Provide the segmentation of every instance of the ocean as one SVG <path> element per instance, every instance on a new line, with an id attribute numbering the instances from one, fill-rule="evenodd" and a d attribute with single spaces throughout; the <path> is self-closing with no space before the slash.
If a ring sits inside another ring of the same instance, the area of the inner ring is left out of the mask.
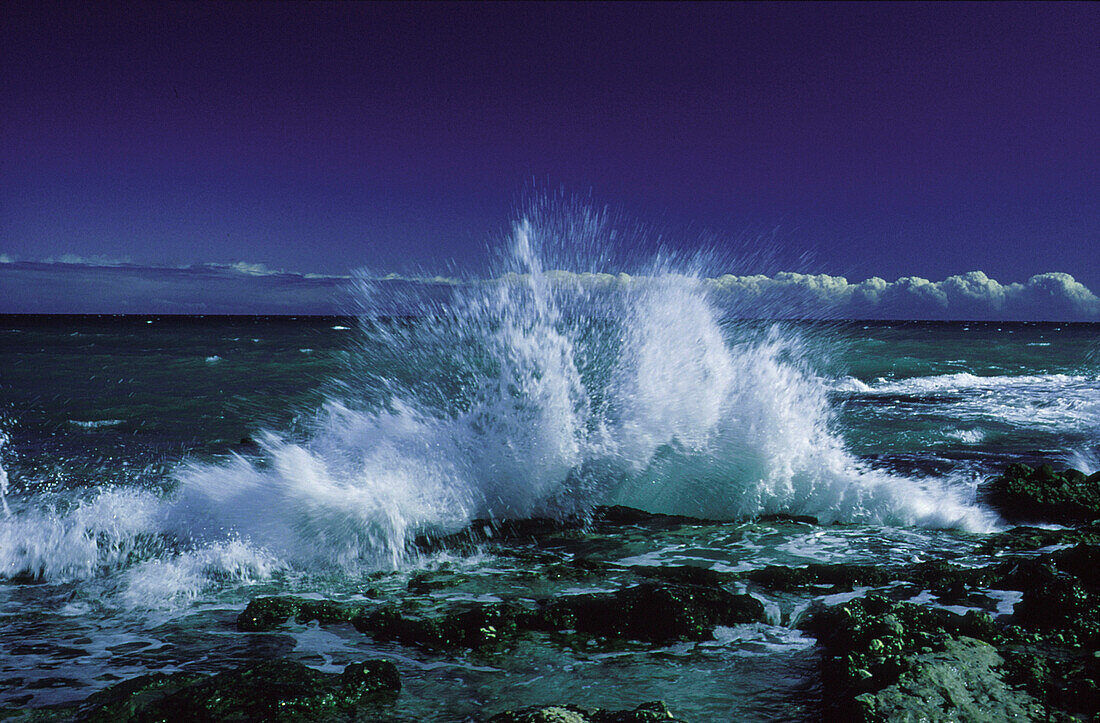
<path id="1" fill-rule="evenodd" d="M 369 657 L 395 662 L 404 687 L 386 714 L 395 720 L 464 721 L 527 705 L 565 702 L 620 710 L 660 698 L 687 721 L 807 720 L 819 716 L 822 692 L 815 641 L 795 626 L 808 609 L 849 599 L 860 593 L 773 593 L 738 584 L 764 604 L 768 621 L 716 629 L 710 641 L 566 644 L 552 635 L 532 635 L 501 651 L 442 651 L 375 639 L 346 625 L 293 624 L 265 633 L 238 631 L 236 617 L 253 597 L 286 594 L 372 604 L 387 601 L 428 612 L 466 603 L 537 600 L 621 588 L 625 577 L 559 575 L 561 561 L 591 560 L 605 568 L 696 566 L 724 573 L 815 563 L 906 564 L 941 558 L 966 566 L 989 533 L 1007 527 L 977 494 L 980 483 L 1012 462 L 1051 462 L 1091 473 L 1100 468 L 1100 324 L 1074 323 L 760 320 L 722 306 L 686 274 L 657 274 L 630 289 L 594 292 L 557 285 L 535 265 L 511 279 L 468 285 L 424 304 L 405 297 L 406 314 L 386 313 L 365 286 L 357 313 L 342 317 L 0 316 L 0 706 L 24 710 L 72 703 L 121 680 L 153 672 L 216 672 L 247 662 L 283 656 L 329 672 Z M 474 520 L 574 520 L 580 527 L 467 547 L 415 544 L 459 532 Z M 711 520 L 704 525 L 583 525 L 601 504 Z M 984 598 L 991 614 L 1011 612 L 1012 592 Z"/>

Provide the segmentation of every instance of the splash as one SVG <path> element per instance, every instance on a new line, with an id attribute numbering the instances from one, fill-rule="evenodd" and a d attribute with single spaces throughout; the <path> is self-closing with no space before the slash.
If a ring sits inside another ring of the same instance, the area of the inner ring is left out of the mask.
<path id="1" fill-rule="evenodd" d="M 548 248 L 564 248 L 578 232 L 592 244 L 592 224 L 541 226 L 527 220 L 514 227 L 510 255 L 497 279 L 459 286 L 448 299 L 423 302 L 412 320 L 383 320 L 371 309 L 392 307 L 393 299 L 374 300 L 381 290 L 363 282 L 362 343 L 343 398 L 326 403 L 309 438 L 293 440 L 269 433 L 264 439 L 262 462 L 237 457 L 227 464 L 189 467 L 179 474 L 181 492 L 173 512 L 177 533 L 209 542 L 229 532 L 297 565 L 401 564 L 413 535 L 457 530 L 473 519 L 582 515 L 603 502 L 716 519 L 735 519 L 776 512 L 808 514 L 830 521 L 987 529 L 994 519 L 966 501 L 966 492 L 932 481 L 913 480 L 870 469 L 849 454 L 833 429 L 825 381 L 813 373 L 797 340 L 774 328 L 763 334 L 727 321 L 699 275 L 667 268 L 651 270 L 644 283 L 598 288 L 556 283 L 554 271 L 543 268 Z"/>
<path id="2" fill-rule="evenodd" d="M 848 452 L 835 426 L 828 393 L 837 385 L 815 373 L 810 351 L 792 332 L 730 320 L 754 315 L 722 306 L 701 267 L 660 260 L 612 284 L 580 284 L 557 268 L 582 266 L 571 253 L 590 259 L 586 279 L 608 265 L 610 234 L 598 214 L 566 218 L 545 214 L 517 224 L 492 279 L 446 286 L 447 294 L 393 299 L 393 287 L 362 281 L 359 290 L 362 310 L 349 366 L 340 386 L 301 434 L 257 433 L 258 449 L 215 464 L 185 463 L 174 472 L 174 491 L 166 498 L 136 489 L 103 489 L 60 509 L 26 499 L 7 512 L 7 481 L 0 468 L 5 517 L 0 520 L 0 576 L 66 580 L 126 570 L 123 598 L 138 606 L 160 598 L 190 599 L 218 581 L 261 579 L 283 570 L 390 568 L 407 564 L 415 536 L 453 532 L 479 518 L 584 517 L 598 504 L 621 504 L 656 512 L 729 520 L 782 512 L 868 524 L 989 529 L 995 518 L 970 503 L 966 486 L 902 477 L 871 469 Z M 397 319 L 384 316 L 397 302 L 412 314 Z"/>
<path id="3" fill-rule="evenodd" d="M 136 559 L 157 553 L 161 547 L 156 535 L 161 504 L 153 494 L 139 490 L 104 489 L 64 510 L 47 507 L 25 507 L 0 521 L 0 577 L 59 581 L 90 578 L 103 571 L 121 568 Z"/>
<path id="4" fill-rule="evenodd" d="M 8 473 L 0 462 L 0 503 L 5 517 L 11 517 L 11 512 L 7 500 L 9 481 Z M 2 452 L 4 447 L 8 442 L 7 435 L 0 431 L 0 452 Z"/>

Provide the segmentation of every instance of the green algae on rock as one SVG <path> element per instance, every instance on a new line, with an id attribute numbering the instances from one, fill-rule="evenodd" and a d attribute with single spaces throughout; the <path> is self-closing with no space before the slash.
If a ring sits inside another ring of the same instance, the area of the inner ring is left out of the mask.
<path id="1" fill-rule="evenodd" d="M 716 586 L 643 584 L 617 591 L 618 592 L 577 595 L 555 599 L 541 610 L 540 621 L 546 629 L 567 629 L 604 637 L 655 642 L 710 639 L 717 625 L 729 626 L 764 620 L 764 605 L 749 595 L 736 595 Z"/>
<path id="2" fill-rule="evenodd" d="M 362 612 L 362 606 L 341 603 L 330 600 L 320 600 L 292 597 L 260 597 L 252 600 L 238 617 L 237 624 L 238 629 L 245 632 L 258 632 L 271 630 L 288 622 L 292 616 L 299 624 L 315 620 L 323 624 L 349 622 Z"/>
<path id="3" fill-rule="evenodd" d="M 1022 463 L 1015 463 L 1008 466 L 1002 474 L 989 480 L 984 489 L 986 501 L 1006 519 L 1012 521 L 1040 521 L 1071 524 L 1100 519 L 1100 471 L 1089 476 L 1075 469 L 1066 469 L 1057 473 L 1049 463 L 1034 469 Z"/>
<path id="4" fill-rule="evenodd" d="M 1009 686 L 998 672 L 1005 663 L 993 645 L 972 638 L 958 637 L 944 641 L 942 650 L 914 655 L 909 670 L 901 674 L 897 682 L 874 693 L 865 693 L 855 697 L 865 717 L 874 720 L 897 721 L 905 720 L 936 721 L 971 721 L 975 723 L 994 723 L 1006 720 L 1035 720 L 1044 718 L 1043 708 L 1028 695 Z"/>
<path id="5" fill-rule="evenodd" d="M 1034 558 L 1015 558 L 967 572 L 952 582 L 950 568 L 945 568 L 948 589 L 966 577 L 972 582 L 1022 593 L 1012 615 L 997 620 L 973 610 L 962 616 L 943 609 L 892 600 L 878 593 L 813 613 L 803 624 L 824 648 L 822 671 L 827 715 L 850 720 L 926 719 L 931 720 L 987 720 L 977 713 L 984 706 L 995 706 L 1006 715 L 1014 710 L 1021 719 L 1088 720 L 1100 707 L 1100 657 L 1100 546 L 1081 544 Z"/>
<path id="6" fill-rule="evenodd" d="M 361 632 L 369 634 L 379 640 L 394 640 L 433 649 L 453 649 L 462 648 L 482 650 L 498 647 L 509 642 L 524 630 L 532 628 L 534 614 L 517 605 L 502 603 L 467 606 L 463 609 L 435 616 L 419 616 L 407 614 L 395 606 L 388 605 L 354 618 L 351 623 Z"/>
<path id="7" fill-rule="evenodd" d="M 661 700 L 642 704 L 630 711 L 609 711 L 601 709 L 590 711 L 572 705 L 550 706 L 534 706 L 515 711 L 505 711 L 490 718 L 487 723 L 646 723 L 664 721 L 671 723 L 685 723 L 673 715 Z"/>
<path id="8" fill-rule="evenodd" d="M 118 723 L 156 721 L 339 721 L 361 719 L 362 706 L 375 706 L 393 699 L 401 688 L 396 666 L 387 661 L 375 660 L 348 664 L 341 674 L 324 673 L 289 660 L 271 660 L 252 664 L 210 676 L 182 673 L 144 676 L 121 683 L 91 696 L 81 708 L 77 719 L 94 723 Z"/>

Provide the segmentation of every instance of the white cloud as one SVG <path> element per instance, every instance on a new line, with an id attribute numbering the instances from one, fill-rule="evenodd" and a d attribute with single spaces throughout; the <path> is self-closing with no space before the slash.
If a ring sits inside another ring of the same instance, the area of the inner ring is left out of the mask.
<path id="1" fill-rule="evenodd" d="M 372 275 L 360 272 L 355 277 L 275 271 L 260 263 L 207 264 L 178 268 L 140 266 L 98 257 L 87 258 L 68 255 L 46 262 L 24 262 L 0 253 L 0 285 L 7 291 L 2 311 L 84 311 L 90 313 L 151 313 L 173 309 L 189 309 L 217 313 L 331 313 L 348 309 L 353 277 L 372 287 L 372 301 L 394 306 L 386 313 L 408 313 L 419 301 L 468 284 L 518 282 L 525 276 L 512 273 L 493 279 L 464 281 L 442 276 Z M 653 276 L 553 270 L 545 273 L 553 285 L 595 295 L 672 284 L 700 285 L 735 316 L 769 318 L 957 319 L 1083 321 L 1100 321 L 1100 298 L 1067 273 L 1042 273 L 1020 283 L 1000 283 L 979 270 L 935 281 L 909 275 L 891 282 L 876 276 L 853 284 L 844 277 L 783 272 L 772 275 L 724 275 L 712 278 L 679 274 Z"/>
<path id="2" fill-rule="evenodd" d="M 69 253 L 65 253 L 58 257 L 50 257 L 43 260 L 42 263 L 49 264 L 58 264 L 88 266 L 109 267 L 116 267 L 130 264 L 132 260 L 128 257 L 118 258 L 99 255 L 87 257 Z"/>
<path id="3" fill-rule="evenodd" d="M 891 282 L 875 276 L 854 284 L 844 277 L 783 272 L 772 275 L 724 275 L 714 278 L 682 277 L 685 282 L 701 284 L 739 315 L 846 318 L 1041 320 L 1100 320 L 1100 298 L 1067 273 L 1046 273 L 1033 276 L 1025 283 L 1002 284 L 979 270 L 936 281 L 914 276 L 903 277 Z M 561 287 L 594 291 L 643 287 L 653 281 L 651 277 L 558 271 L 548 271 L 547 278 Z M 496 280 L 505 283 L 523 278 L 516 274 L 508 274 Z"/>

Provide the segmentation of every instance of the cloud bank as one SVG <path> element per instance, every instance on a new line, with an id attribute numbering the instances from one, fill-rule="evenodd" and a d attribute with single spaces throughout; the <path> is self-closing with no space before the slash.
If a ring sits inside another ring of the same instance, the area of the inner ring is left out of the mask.
<path id="1" fill-rule="evenodd" d="M 892 319 L 1100 321 L 1100 298 L 1067 273 L 1042 273 L 1020 283 L 1002 284 L 978 270 L 936 281 L 906 276 L 891 282 L 875 277 L 854 284 L 843 277 L 782 272 L 772 275 L 723 275 L 712 278 L 668 275 L 659 276 L 549 271 L 548 276 L 555 287 L 597 294 L 630 289 L 641 290 L 658 283 L 700 284 L 734 316 L 769 318 Z M 87 260 L 69 256 L 41 262 L 20 261 L 0 253 L 0 313 L 271 314 L 338 314 L 356 310 L 352 277 L 279 271 L 257 263 L 207 264 L 178 268 L 152 267 L 99 259 Z M 423 278 L 389 274 L 366 278 L 388 305 L 373 305 L 387 313 L 403 313 L 400 302 L 420 294 L 444 296 L 452 289 L 471 283 L 510 283 L 521 279 L 513 273 L 488 281 L 462 281 L 445 277 Z"/>
<path id="2" fill-rule="evenodd" d="M 775 318 L 970 320 L 1100 321 L 1100 298 L 1069 274 L 1053 272 L 1034 275 L 1025 282 L 1002 284 L 979 270 L 935 282 L 919 277 L 904 277 L 892 282 L 876 277 L 852 284 L 845 277 L 782 272 L 772 275 L 724 275 L 713 278 L 682 277 L 684 283 L 701 284 L 735 316 Z M 644 288 L 648 285 L 668 282 L 645 276 L 552 271 L 547 273 L 557 285 L 595 291 L 608 291 L 619 288 Z"/>

